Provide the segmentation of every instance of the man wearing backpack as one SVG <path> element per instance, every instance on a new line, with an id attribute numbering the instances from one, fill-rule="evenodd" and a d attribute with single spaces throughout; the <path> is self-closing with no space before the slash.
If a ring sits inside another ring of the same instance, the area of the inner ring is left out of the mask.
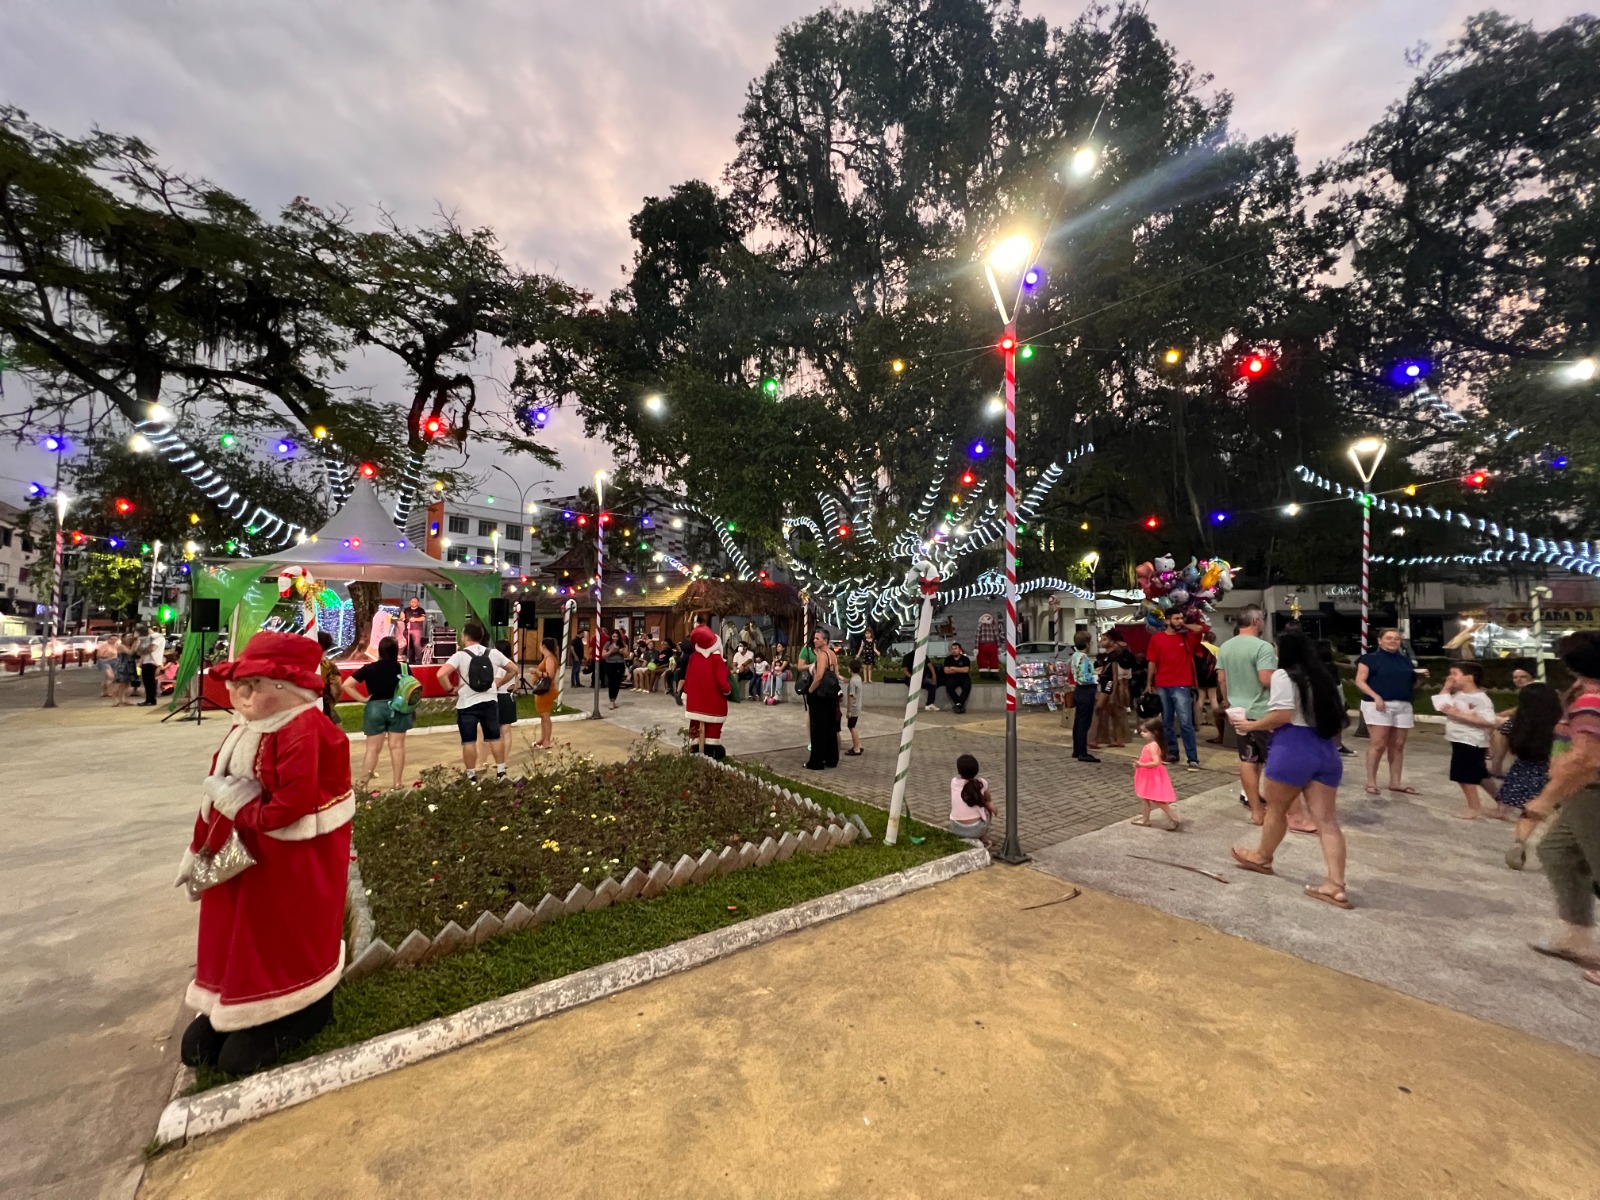
<path id="1" fill-rule="evenodd" d="M 497 689 L 516 675 L 516 668 L 509 658 L 486 644 L 487 635 L 481 624 L 475 620 L 467 622 L 462 631 L 463 647 L 451 656 L 439 672 L 440 686 L 457 689 L 457 720 L 462 746 L 462 756 L 468 780 L 475 782 L 480 755 L 476 743 L 481 728 L 484 742 L 495 759 L 497 778 L 505 778 L 506 747 L 501 739 Z"/>

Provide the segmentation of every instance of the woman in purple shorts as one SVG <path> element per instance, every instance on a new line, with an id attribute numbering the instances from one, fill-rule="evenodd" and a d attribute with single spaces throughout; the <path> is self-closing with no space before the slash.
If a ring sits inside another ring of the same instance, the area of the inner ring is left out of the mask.
<path id="1" fill-rule="evenodd" d="M 1235 722 L 1237 732 L 1274 731 L 1264 773 L 1263 796 L 1267 810 L 1256 850 L 1231 850 L 1238 867 L 1260 874 L 1273 875 L 1272 857 L 1287 832 L 1287 812 L 1297 796 L 1304 795 L 1319 837 L 1327 873 L 1322 885 L 1304 887 L 1306 896 L 1343 909 L 1353 908 L 1345 892 L 1345 842 L 1335 813 L 1336 793 L 1342 777 L 1342 762 L 1336 740 L 1347 719 L 1340 685 L 1321 660 L 1311 639 L 1300 632 L 1285 632 L 1277 641 L 1279 667 L 1271 677 L 1268 714 L 1260 720 Z"/>

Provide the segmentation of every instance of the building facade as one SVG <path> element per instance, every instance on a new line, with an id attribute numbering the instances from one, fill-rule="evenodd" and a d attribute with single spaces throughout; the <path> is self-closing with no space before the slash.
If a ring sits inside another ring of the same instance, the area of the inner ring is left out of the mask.
<path id="1" fill-rule="evenodd" d="M 9 635 L 31 635 L 44 632 L 48 617 L 42 606 L 49 603 L 38 598 L 34 584 L 39 549 L 30 532 L 29 516 L 25 511 L 0 502 L 0 632 Z"/>

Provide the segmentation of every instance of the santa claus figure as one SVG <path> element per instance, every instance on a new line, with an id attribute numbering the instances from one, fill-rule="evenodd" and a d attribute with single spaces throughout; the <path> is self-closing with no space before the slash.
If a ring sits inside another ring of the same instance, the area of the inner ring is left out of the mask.
<path id="1" fill-rule="evenodd" d="M 976 638 L 977 654 L 977 666 L 980 674 L 988 672 L 998 672 L 1000 665 L 1000 625 L 993 613 L 982 613 L 979 619 Z"/>
<path id="2" fill-rule="evenodd" d="M 332 993 L 344 967 L 343 927 L 354 806 L 347 735 L 321 712 L 321 651 L 317 641 L 293 634 L 262 632 L 251 639 L 240 658 L 211 669 L 227 686 L 236 715 L 203 785 L 198 818 L 176 882 L 200 902 L 196 972 L 185 1002 L 199 1013 L 182 1038 L 182 1060 L 189 1065 L 212 1064 L 233 1075 L 260 1070 L 316 1033 L 332 1018 Z"/>
<path id="3" fill-rule="evenodd" d="M 690 636 L 691 652 L 685 671 L 684 688 L 686 714 L 690 722 L 691 752 L 701 752 L 720 760 L 726 756 L 721 742 L 721 732 L 727 716 L 730 687 L 729 671 L 723 657 L 722 643 L 702 617 Z"/>

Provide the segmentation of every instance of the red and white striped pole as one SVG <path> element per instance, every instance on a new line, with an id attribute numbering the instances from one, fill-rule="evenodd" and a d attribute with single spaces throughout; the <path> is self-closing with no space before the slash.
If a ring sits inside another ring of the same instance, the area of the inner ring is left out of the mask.
<path id="1" fill-rule="evenodd" d="M 600 680 L 604 649 L 602 638 L 604 515 L 602 494 L 603 472 L 597 472 L 595 478 L 596 513 L 595 520 L 596 534 L 595 617 L 593 663 L 593 708 L 589 719 L 600 719 Z"/>
<path id="2" fill-rule="evenodd" d="M 1361 650 L 1364 655 L 1369 649 L 1369 619 L 1371 498 L 1364 493 L 1362 499 L 1363 524 L 1362 532 L 1361 591 L 1360 599 L 1361 619 Z"/>
<path id="3" fill-rule="evenodd" d="M 996 858 L 1014 864 L 1028 860 L 1021 847 L 1018 826 L 1017 780 L 1017 681 L 1016 677 L 1017 573 L 1016 410 L 1016 329 L 1014 320 L 1008 320 L 1002 343 L 1005 371 L 1005 511 L 1004 518 L 1006 739 L 1005 772 L 1006 835 L 1004 843 Z"/>

